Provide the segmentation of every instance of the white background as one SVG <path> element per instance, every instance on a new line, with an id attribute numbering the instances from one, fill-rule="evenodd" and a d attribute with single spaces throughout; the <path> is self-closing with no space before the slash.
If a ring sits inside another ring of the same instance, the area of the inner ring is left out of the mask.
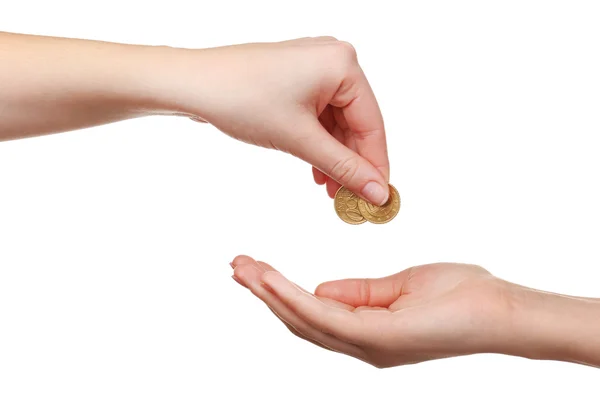
<path id="1" fill-rule="evenodd" d="M 388 275 L 415 264 L 443 261 L 478 263 L 504 279 L 546 290 L 582 296 L 599 297 L 600 192 L 598 188 L 600 112 L 600 7 L 596 1 L 301 1 L 102 1 L 1 1 L 0 30 L 131 43 L 203 47 L 255 41 L 275 41 L 306 36 L 332 35 L 354 44 L 384 113 L 392 167 L 391 181 L 403 197 L 400 215 L 391 224 L 351 226 L 340 222 L 324 189 L 313 184 L 308 165 L 287 155 L 238 143 L 208 126 L 173 117 L 155 117 L 40 138 L 0 143 L 0 399 L 192 399 L 251 398 L 274 399 L 505 398 L 598 399 L 599 370 L 563 363 L 487 355 L 450 359 L 381 371 L 343 355 L 326 352 L 294 337 L 260 302 L 231 280 L 230 260 L 242 252 L 271 263 L 309 290 L 322 281 L 338 278 Z"/>

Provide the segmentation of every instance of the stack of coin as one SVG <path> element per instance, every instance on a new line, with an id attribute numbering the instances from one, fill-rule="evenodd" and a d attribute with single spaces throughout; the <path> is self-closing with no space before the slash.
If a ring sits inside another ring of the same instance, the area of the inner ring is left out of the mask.
<path id="1" fill-rule="evenodd" d="M 355 225 L 361 224 L 367 221 L 377 224 L 383 224 L 389 222 L 398 214 L 400 207 L 400 197 L 398 191 L 391 185 L 389 185 L 389 197 L 387 201 L 384 205 L 378 206 L 361 199 L 345 187 L 341 187 L 336 193 L 334 200 L 335 209 L 337 214 L 344 222 Z"/>

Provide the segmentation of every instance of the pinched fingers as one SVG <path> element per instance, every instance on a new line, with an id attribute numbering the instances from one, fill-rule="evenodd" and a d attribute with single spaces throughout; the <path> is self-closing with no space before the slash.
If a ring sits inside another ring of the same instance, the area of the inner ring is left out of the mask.
<path id="1" fill-rule="evenodd" d="M 351 134 L 355 139 L 356 152 L 378 169 L 386 181 L 390 179 L 389 162 L 385 129 L 382 115 L 378 103 L 371 87 L 362 69 L 357 65 L 349 78 L 345 80 L 330 103 L 336 107 L 333 109 L 335 120 L 342 130 Z"/>

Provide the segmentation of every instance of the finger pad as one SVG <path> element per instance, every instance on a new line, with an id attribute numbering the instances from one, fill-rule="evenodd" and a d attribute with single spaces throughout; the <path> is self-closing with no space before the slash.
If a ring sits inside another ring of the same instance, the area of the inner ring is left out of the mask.
<path id="1" fill-rule="evenodd" d="M 252 258 L 248 256 L 244 255 L 238 255 L 233 259 L 232 264 L 235 266 L 245 264 L 250 264 L 255 262 L 256 261 Z"/>

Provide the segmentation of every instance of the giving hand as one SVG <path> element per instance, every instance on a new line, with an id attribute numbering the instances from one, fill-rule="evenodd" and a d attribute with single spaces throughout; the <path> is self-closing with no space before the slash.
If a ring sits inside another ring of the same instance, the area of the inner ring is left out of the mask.
<path id="1" fill-rule="evenodd" d="M 383 204 L 388 196 L 389 165 L 383 119 L 374 94 L 358 62 L 354 48 L 349 44 L 330 37 L 316 37 L 273 43 L 256 43 L 176 53 L 168 71 L 169 90 L 177 101 L 166 107 L 182 114 L 196 115 L 195 119 L 209 122 L 232 137 L 251 144 L 283 151 L 294 155 L 312 164 L 315 182 L 326 185 L 328 193 L 332 198 L 341 184 L 374 204 Z"/>

